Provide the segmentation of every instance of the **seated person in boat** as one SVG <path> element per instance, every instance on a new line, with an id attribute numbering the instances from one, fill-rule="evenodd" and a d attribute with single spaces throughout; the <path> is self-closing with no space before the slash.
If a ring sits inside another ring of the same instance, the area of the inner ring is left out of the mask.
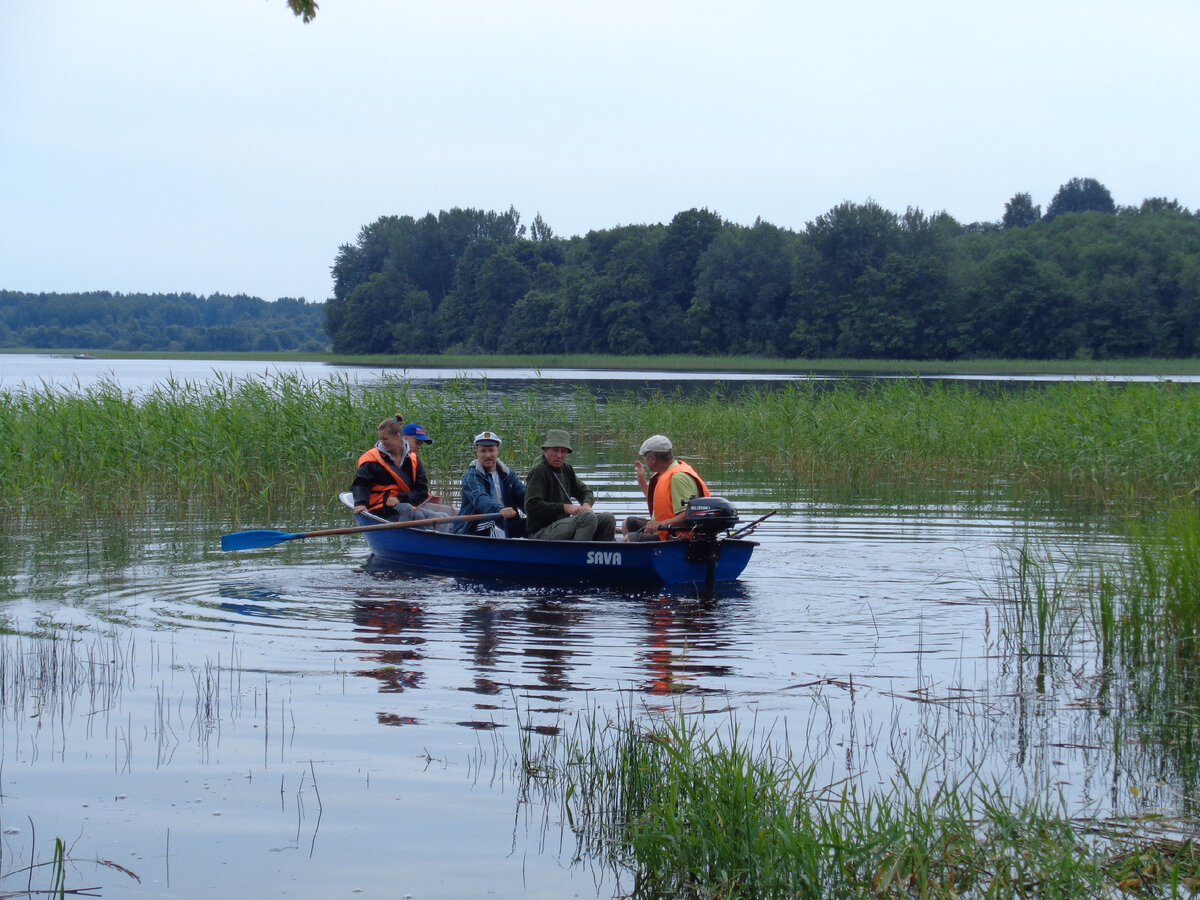
<path id="1" fill-rule="evenodd" d="M 665 529 L 684 524 L 688 501 L 695 497 L 710 496 L 711 492 L 703 480 L 689 464 L 674 457 L 672 441 L 662 435 L 654 435 L 643 442 L 639 452 L 642 458 L 634 462 L 639 487 L 647 499 L 650 518 L 631 516 L 622 524 L 622 532 L 628 541 L 650 541 L 681 536 Z M 646 474 L 647 467 L 652 473 L 648 481 Z"/>
<path id="2" fill-rule="evenodd" d="M 563 430 L 549 430 L 542 446 L 543 456 L 526 478 L 525 510 L 527 515 L 526 527 L 529 538 L 547 540 L 611 541 L 615 536 L 615 517 L 610 513 L 596 513 L 592 508 L 594 494 L 576 475 L 566 458 L 573 451 L 568 433 Z"/>
<path id="3" fill-rule="evenodd" d="M 502 518 L 455 523 L 453 530 L 457 533 L 504 537 L 522 537 L 525 533 L 525 521 L 518 515 L 524 504 L 526 489 L 519 476 L 499 459 L 499 449 L 502 443 L 501 437 L 492 431 L 484 431 L 474 437 L 476 459 L 472 461 L 462 479 L 462 501 L 458 515 L 499 513 Z"/>
<path id="4" fill-rule="evenodd" d="M 384 419 L 378 428 L 379 442 L 359 458 L 357 471 L 351 487 L 355 513 L 368 512 L 393 522 L 439 517 L 441 513 L 418 508 L 429 499 L 428 480 L 418 449 L 421 445 L 432 442 L 421 425 L 404 425 L 400 416 Z"/>

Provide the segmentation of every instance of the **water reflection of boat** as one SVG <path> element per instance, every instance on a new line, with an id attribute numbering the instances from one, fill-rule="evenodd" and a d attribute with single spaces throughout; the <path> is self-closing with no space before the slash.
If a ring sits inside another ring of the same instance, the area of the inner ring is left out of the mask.
<path id="1" fill-rule="evenodd" d="M 372 563 L 404 569 L 419 569 L 480 578 L 502 577 L 523 581 L 583 581 L 593 583 L 649 584 L 678 584 L 734 581 L 743 573 L 758 543 L 715 533 L 692 540 L 634 542 L 537 541 L 454 534 L 419 528 L 398 528 L 363 532 L 373 553 Z M 357 525 L 377 525 L 384 520 L 368 514 L 355 515 Z M 353 502 L 348 493 L 340 497 L 351 508 Z"/>

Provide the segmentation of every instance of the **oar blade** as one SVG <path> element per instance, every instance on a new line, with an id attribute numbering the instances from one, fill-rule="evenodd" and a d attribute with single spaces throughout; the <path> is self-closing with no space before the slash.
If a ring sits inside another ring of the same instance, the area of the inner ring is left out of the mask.
<path id="1" fill-rule="evenodd" d="M 280 531 L 264 530 L 251 530 L 223 535 L 221 539 L 221 550 L 226 551 L 234 551 L 258 548 L 270 546 L 292 539 L 305 537 L 305 533 L 289 533 Z"/>

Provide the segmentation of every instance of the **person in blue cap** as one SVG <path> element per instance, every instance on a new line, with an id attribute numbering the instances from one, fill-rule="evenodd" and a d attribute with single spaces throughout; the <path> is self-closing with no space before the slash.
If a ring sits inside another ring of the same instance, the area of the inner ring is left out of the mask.
<path id="1" fill-rule="evenodd" d="M 476 435 L 474 439 L 476 459 L 472 461 L 462 479 L 462 501 L 458 515 L 499 513 L 500 519 L 455 523 L 454 532 L 461 533 L 505 537 L 522 537 L 525 533 L 525 522 L 520 516 L 525 497 L 525 485 L 517 474 L 499 459 L 499 449 L 503 441 L 498 434 L 489 430 Z"/>

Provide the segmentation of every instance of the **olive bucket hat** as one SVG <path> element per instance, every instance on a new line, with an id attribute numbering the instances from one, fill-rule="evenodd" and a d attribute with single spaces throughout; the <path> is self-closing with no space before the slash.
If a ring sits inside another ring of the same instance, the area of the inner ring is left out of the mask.
<path id="1" fill-rule="evenodd" d="M 569 452 L 573 452 L 569 434 L 564 430 L 552 429 L 547 432 L 545 440 L 542 443 L 542 449 L 554 447 L 561 447 L 566 448 Z"/>

